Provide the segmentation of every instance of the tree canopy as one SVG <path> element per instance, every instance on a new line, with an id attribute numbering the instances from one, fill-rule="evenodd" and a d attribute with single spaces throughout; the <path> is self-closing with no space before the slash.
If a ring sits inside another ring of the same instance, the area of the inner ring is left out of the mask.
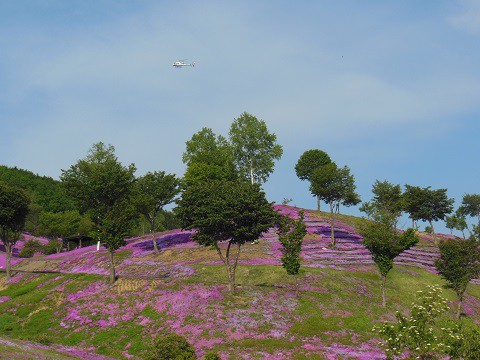
<path id="1" fill-rule="evenodd" d="M 461 215 L 468 216 L 477 217 L 477 232 L 480 231 L 480 194 L 465 194 L 462 199 L 462 202 L 458 210 Z"/>
<path id="2" fill-rule="evenodd" d="M 186 149 L 182 158 L 187 167 L 183 180 L 186 187 L 199 181 L 218 180 L 233 180 L 237 178 L 237 173 L 233 158 L 233 152 L 231 147 L 224 137 L 218 136 L 209 128 L 203 128 L 202 130 L 194 134 L 190 140 L 186 142 Z"/>
<path id="3" fill-rule="evenodd" d="M 125 244 L 124 238 L 129 235 L 133 225 L 133 221 L 136 215 L 134 206 L 131 200 L 135 178 L 134 173 L 136 169 L 133 164 L 126 167 L 121 164 L 115 155 L 115 149 L 112 145 L 106 146 L 101 142 L 93 145 L 85 158 L 80 160 L 67 170 L 62 170 L 61 178 L 69 195 L 75 199 L 81 212 L 88 214 L 95 225 L 100 241 L 108 250 L 110 254 L 110 282 L 115 282 L 115 268 L 113 260 L 114 251 Z"/>
<path id="4" fill-rule="evenodd" d="M 460 318 L 461 311 L 464 293 L 470 281 L 471 280 L 480 276 L 480 250 L 477 242 L 472 236 L 469 240 L 451 239 L 442 240 L 439 245 L 440 253 L 440 257 L 435 261 L 435 265 L 439 273 L 447 282 L 446 287 L 452 289 L 456 294 L 459 300 L 457 311 L 457 318 Z"/>
<path id="5" fill-rule="evenodd" d="M 321 166 L 329 164 L 332 162 L 328 154 L 321 150 L 317 149 L 312 149 L 304 152 L 301 156 L 297 162 L 295 166 L 296 176 L 301 180 L 309 180 L 314 171 Z M 320 210 L 320 197 L 317 196 L 317 210 L 321 211 Z"/>
<path id="6" fill-rule="evenodd" d="M 174 174 L 167 174 L 162 171 L 152 173 L 149 172 L 143 176 L 139 177 L 136 183 L 135 190 L 134 202 L 138 212 L 143 215 L 150 225 L 150 230 L 154 239 L 152 239 L 155 252 L 158 252 L 156 240 L 154 234 L 156 230 L 155 225 L 156 220 L 159 213 L 165 206 L 173 202 L 174 198 L 180 191 L 180 181 Z"/>
<path id="7" fill-rule="evenodd" d="M 25 225 L 25 222 L 29 209 L 30 198 L 26 192 L 19 188 L 0 182 L 0 239 L 4 245 L 6 250 L 6 267 L 7 279 L 10 279 L 11 275 L 10 270 L 10 262 L 13 248 L 18 240 Z"/>
<path id="8" fill-rule="evenodd" d="M 363 238 L 363 244 L 371 253 L 374 261 L 378 268 L 382 278 L 382 306 L 386 307 L 386 299 L 385 292 L 387 275 L 392 268 L 394 259 L 404 251 L 415 245 L 418 241 L 413 229 L 409 229 L 402 233 L 398 232 L 393 225 L 398 221 L 388 214 L 385 214 L 376 221 L 368 222 L 360 232 Z"/>
<path id="9" fill-rule="evenodd" d="M 433 221 L 443 220 L 446 215 L 450 214 L 453 210 L 454 199 L 447 198 L 447 189 L 442 189 L 432 190 L 430 186 L 425 188 L 423 188 L 416 186 L 405 185 L 404 201 L 405 211 L 409 213 L 412 220 L 420 220 L 429 222 L 433 232 L 436 242 L 436 237 L 433 225 Z"/>
<path id="10" fill-rule="evenodd" d="M 241 245 L 258 239 L 262 233 L 268 230 L 274 224 L 275 213 L 271 205 L 266 199 L 265 194 L 258 184 L 252 184 L 240 181 L 209 181 L 191 185 L 184 190 L 181 197 L 178 201 L 177 213 L 183 228 L 197 230 L 191 237 L 198 243 L 205 246 L 214 246 L 228 273 L 230 291 L 234 291 L 235 272 Z M 227 248 L 223 254 L 219 242 L 227 242 Z M 232 245 L 236 245 L 237 251 L 233 258 L 232 254 Z"/>
<path id="11" fill-rule="evenodd" d="M 274 169 L 274 161 L 280 159 L 283 153 L 282 146 L 277 143 L 275 134 L 268 131 L 265 121 L 259 120 L 252 115 L 245 112 L 233 121 L 230 128 L 229 137 L 233 151 L 235 163 L 242 177 L 246 179 L 250 179 L 251 183 L 261 183 L 265 182 Z"/>
<path id="12" fill-rule="evenodd" d="M 358 195 L 355 191 L 356 187 L 354 183 L 354 176 L 350 174 L 350 170 L 347 166 L 340 168 L 333 162 L 315 169 L 310 178 L 311 183 L 310 188 L 312 195 L 316 196 L 323 200 L 330 205 L 331 221 L 331 243 L 333 247 L 335 246 L 334 229 L 334 203 L 341 203 L 346 206 L 356 205 L 361 201 Z"/>

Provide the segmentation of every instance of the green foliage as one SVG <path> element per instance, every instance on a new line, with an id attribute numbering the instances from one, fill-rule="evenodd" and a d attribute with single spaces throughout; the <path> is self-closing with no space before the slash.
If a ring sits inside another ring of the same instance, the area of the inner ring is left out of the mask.
<path id="1" fill-rule="evenodd" d="M 439 273 L 447 282 L 446 287 L 454 290 L 459 300 L 459 306 L 456 317 L 460 317 L 460 311 L 464 293 L 470 281 L 471 280 L 480 276 L 480 250 L 477 241 L 473 238 L 468 240 L 452 239 L 448 239 L 440 242 L 439 246 L 440 252 L 440 257 L 435 261 L 435 265 Z"/>
<path id="2" fill-rule="evenodd" d="M 45 211 L 56 212 L 72 210 L 74 209 L 74 205 L 71 199 L 66 194 L 60 182 L 49 177 L 37 175 L 30 171 L 16 168 L 16 167 L 11 168 L 6 166 L 0 165 L 0 180 L 12 186 L 16 186 L 24 190 L 30 195 L 32 202 Z"/>
<path id="3" fill-rule="evenodd" d="M 321 150 L 317 149 L 312 149 L 304 152 L 296 163 L 295 168 L 296 173 L 297 177 L 301 180 L 310 180 L 310 178 L 313 173 L 318 167 L 326 165 L 332 162 L 328 154 Z"/>
<path id="4" fill-rule="evenodd" d="M 430 222 L 430 225 L 434 234 L 432 221 L 443 220 L 447 214 L 450 214 L 453 210 L 454 199 L 447 198 L 446 189 L 431 190 L 430 187 L 422 188 L 415 186 L 405 185 L 404 202 L 404 210 L 409 213 L 412 220 L 421 220 Z"/>
<path id="5" fill-rule="evenodd" d="M 373 331 L 385 340 L 379 344 L 385 349 L 387 359 L 393 359 L 405 350 L 409 351 L 411 356 L 421 359 L 436 359 L 438 355 L 446 353 L 450 351 L 451 346 L 446 343 L 450 339 L 457 336 L 453 327 L 441 328 L 437 325 L 437 320 L 440 315 L 448 310 L 447 301 L 441 295 L 441 288 L 437 285 L 429 286 L 427 292 L 418 291 L 416 300 L 412 303 L 409 316 L 404 315 L 399 312 L 396 313 L 397 323 L 392 323 L 386 322 L 379 326 L 374 327 Z"/>
<path id="6" fill-rule="evenodd" d="M 350 169 L 346 166 L 342 168 L 338 168 L 336 164 L 332 162 L 326 165 L 316 168 L 313 172 L 310 178 L 310 192 L 319 199 L 321 199 L 330 204 L 331 224 L 331 243 L 333 247 L 335 246 L 334 229 L 334 204 L 341 204 L 345 206 L 357 205 L 360 201 L 359 195 L 355 191 L 356 187 L 354 183 L 354 177 L 350 173 Z"/>
<path id="7" fill-rule="evenodd" d="M 278 226 L 278 230 L 279 240 L 282 245 L 281 251 L 282 255 L 281 261 L 283 266 L 289 275 L 297 275 L 300 268 L 300 254 L 302 247 L 303 239 L 307 232 L 306 227 L 303 221 L 304 219 L 304 212 L 300 210 L 299 219 L 295 220 L 285 216 L 281 216 Z"/>
<path id="8" fill-rule="evenodd" d="M 156 231 L 156 221 L 159 213 L 163 208 L 165 206 L 171 203 L 179 192 L 180 180 L 173 174 L 167 174 L 162 171 L 153 173 L 149 172 L 143 176 L 139 177 L 135 186 L 135 194 L 134 201 L 138 212 L 143 215 L 150 225 L 150 230 L 152 233 Z"/>
<path id="9" fill-rule="evenodd" d="M 425 232 L 429 234 L 432 234 L 433 232 L 433 228 L 430 226 L 426 226 L 425 228 Z"/>
<path id="10" fill-rule="evenodd" d="M 95 225 L 100 241 L 110 251 L 110 277 L 112 284 L 115 280 L 115 269 L 113 259 L 113 252 L 125 244 L 124 238 L 130 234 L 134 224 L 136 213 L 132 200 L 135 178 L 134 173 L 136 169 L 133 164 L 124 168 L 115 155 L 115 150 L 113 146 L 106 146 L 100 142 L 93 145 L 85 159 L 80 160 L 67 170 L 62 170 L 61 178 L 67 191 L 77 203 L 81 212 L 87 213 Z"/>
<path id="11" fill-rule="evenodd" d="M 33 257 L 35 253 L 35 249 L 33 248 L 29 248 L 25 247 L 19 252 L 18 256 L 21 258 L 29 258 Z"/>
<path id="12" fill-rule="evenodd" d="M 30 199 L 27 193 L 22 189 L 0 182 L 0 241 L 4 244 L 6 252 L 6 268 L 7 278 L 10 278 L 10 261 L 13 248 L 20 237 L 21 231 L 24 229 L 27 215 L 29 210 Z"/>
<path id="13" fill-rule="evenodd" d="M 88 213 L 100 235 L 100 242 L 112 252 L 124 244 L 124 237 L 128 236 L 132 227 L 135 211 L 131 201 L 131 197 L 133 189 L 135 167 L 132 163 L 129 167 L 125 167 L 116 159 L 114 146 L 106 146 L 101 142 L 93 145 L 85 159 L 80 160 L 68 170 L 63 170 L 61 177 L 67 191 L 77 203 L 81 212 Z"/>
<path id="14" fill-rule="evenodd" d="M 221 360 L 220 356 L 215 352 L 213 351 L 207 351 L 204 356 L 204 360 Z"/>
<path id="15" fill-rule="evenodd" d="M 363 245 L 371 252 L 373 259 L 378 267 L 382 276 L 386 276 L 393 266 L 393 260 L 404 251 L 407 250 L 416 244 L 419 240 L 415 235 L 413 229 L 409 229 L 402 233 L 397 232 L 395 228 L 392 227 L 392 222 L 387 219 L 384 219 L 380 222 L 373 222 L 367 223 L 361 231 L 361 235 L 363 236 Z"/>
<path id="16" fill-rule="evenodd" d="M 229 274 L 230 290 L 234 292 L 234 277 L 241 245 L 247 242 L 255 241 L 261 234 L 269 229 L 273 224 L 275 216 L 275 212 L 258 184 L 252 184 L 244 182 L 232 182 L 210 181 L 190 185 L 183 192 L 176 211 L 183 228 L 195 229 L 196 233 L 191 236 L 198 243 L 205 246 L 214 246 L 225 265 Z M 228 241 L 228 246 L 224 256 L 217 244 L 222 241 Z M 232 258 L 231 247 L 235 243 L 238 249 L 234 261 Z"/>
<path id="17" fill-rule="evenodd" d="M 346 166 L 339 169 L 335 163 L 331 163 L 324 166 L 319 167 L 315 169 L 310 178 L 311 185 L 310 190 L 314 196 L 318 196 L 327 203 L 343 202 L 341 204 L 348 206 L 357 204 L 359 201 L 358 196 L 355 192 L 356 187 L 354 183 L 354 177 L 350 173 L 350 169 Z"/>
<path id="18" fill-rule="evenodd" d="M 61 212 L 56 213 L 50 212 L 42 212 L 39 217 L 39 222 L 38 233 L 43 236 L 56 239 L 59 237 L 63 238 L 75 235 L 83 235 L 88 236 L 92 230 L 94 225 L 87 215 L 82 215 L 76 210 L 71 211 Z"/>
<path id="19" fill-rule="evenodd" d="M 187 341 L 183 336 L 176 334 L 169 334 L 157 337 L 152 345 L 152 347 L 147 354 L 144 359 L 147 360 L 192 360 L 197 359 L 193 346 L 187 342 Z"/>
<path id="20" fill-rule="evenodd" d="M 274 161 L 280 159 L 283 153 L 282 146 L 276 142 L 276 135 L 268 132 L 267 126 L 263 120 L 259 120 L 252 115 L 245 112 L 235 119 L 231 125 L 229 133 L 229 137 L 234 156 L 234 161 L 240 173 L 245 179 L 249 179 L 253 183 L 262 183 L 266 181 L 269 176 L 273 171 L 274 165 Z"/>
<path id="21" fill-rule="evenodd" d="M 476 360 L 480 359 L 480 330 L 477 328 L 468 326 L 464 326 L 464 324 L 453 326 L 453 330 L 450 336 L 446 338 L 447 349 L 446 354 L 450 356 L 453 359 Z"/>
<path id="22" fill-rule="evenodd" d="M 460 214 L 465 216 L 468 215 L 473 217 L 477 217 L 478 219 L 477 227 L 480 227 L 480 194 L 465 194 L 462 199 L 462 203 L 458 210 Z"/>
<path id="23" fill-rule="evenodd" d="M 374 195 L 371 202 L 366 202 L 361 205 L 360 210 L 366 213 L 368 217 L 376 221 L 384 214 L 388 214 L 392 217 L 397 218 L 401 215 L 404 207 L 401 185 L 394 185 L 387 181 L 380 182 L 379 180 L 376 180 L 372 187 L 372 192 Z"/>
<path id="24" fill-rule="evenodd" d="M 188 166 L 183 178 L 184 186 L 188 186 L 202 181 L 219 180 L 229 181 L 234 180 L 238 177 L 233 158 L 233 150 L 224 137 L 215 135 L 211 129 L 207 128 L 203 128 L 202 130 L 194 134 L 190 140 L 186 142 L 186 150 L 183 155 L 183 162 Z"/>
<path id="25" fill-rule="evenodd" d="M 49 255 L 54 254 L 61 251 L 62 246 L 62 242 L 57 239 L 50 239 L 46 245 L 44 245 L 42 251 L 45 255 Z"/>

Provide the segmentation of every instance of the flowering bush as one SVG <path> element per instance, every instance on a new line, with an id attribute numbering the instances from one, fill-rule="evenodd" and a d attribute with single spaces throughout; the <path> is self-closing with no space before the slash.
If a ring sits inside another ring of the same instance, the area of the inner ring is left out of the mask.
<path id="1" fill-rule="evenodd" d="M 439 328 L 436 325 L 437 318 L 443 313 L 449 309 L 447 305 L 447 300 L 441 297 L 441 289 L 439 285 L 428 286 L 428 292 L 417 291 L 417 300 L 411 306 L 410 315 L 406 316 L 396 311 L 397 324 L 386 322 L 381 325 L 372 329 L 386 340 L 379 344 L 385 349 L 387 359 L 392 359 L 406 350 L 412 355 L 419 359 L 436 359 L 436 355 L 440 353 L 446 353 L 450 351 L 451 345 L 447 345 L 447 339 L 457 339 L 459 335 L 455 333 L 455 328 Z"/>

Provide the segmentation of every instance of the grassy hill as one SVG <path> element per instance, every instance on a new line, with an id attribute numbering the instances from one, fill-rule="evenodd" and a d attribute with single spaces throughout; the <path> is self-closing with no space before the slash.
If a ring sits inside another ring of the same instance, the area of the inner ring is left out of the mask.
<path id="1" fill-rule="evenodd" d="M 309 211 L 306 219 L 309 233 L 305 238 L 300 283 L 301 297 L 295 297 L 294 282 L 280 265 L 280 245 L 274 232 L 269 232 L 256 244 L 246 244 L 242 250 L 237 276 L 238 290 L 234 295 L 228 293 L 226 272 L 214 250 L 199 246 L 190 240 L 190 232 L 175 231 L 157 234 L 157 242 L 161 252 L 155 255 L 149 236 L 129 239 L 127 245 L 115 254 L 119 279 L 113 287 L 108 284 L 108 261 L 106 251 L 91 247 L 49 256 L 37 256 L 17 262 L 14 267 L 19 273 L 8 282 L 0 276 L 0 350 L 7 341 L 10 347 L 26 346 L 65 355 L 65 347 L 78 358 L 103 359 L 107 357 L 122 359 L 141 358 L 154 337 L 172 331 L 183 335 L 194 345 L 199 357 L 212 348 L 225 359 L 384 359 L 371 330 L 373 325 L 384 320 L 393 320 L 396 309 L 406 312 L 417 291 L 425 289 L 427 285 L 444 283 L 431 267 L 437 252 L 430 237 L 423 235 L 420 244 L 399 258 L 387 281 L 387 309 L 381 308 L 380 279 L 368 253 L 363 247 L 355 228 L 362 220 L 348 216 L 336 223 L 337 249 L 328 248 L 329 231 L 324 214 Z M 465 299 L 463 322 L 480 325 L 480 285 L 470 284 Z M 445 289 L 443 295 L 448 299 L 454 315 L 455 297 L 453 292 Z M 294 215 L 300 210 L 292 207 L 281 207 L 282 212 Z M 31 272 L 45 270 L 53 272 L 48 274 Z"/>

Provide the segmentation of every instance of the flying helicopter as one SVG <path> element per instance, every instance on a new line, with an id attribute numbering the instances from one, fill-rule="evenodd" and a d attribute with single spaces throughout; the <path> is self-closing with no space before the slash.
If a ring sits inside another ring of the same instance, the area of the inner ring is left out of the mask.
<path id="1" fill-rule="evenodd" d="M 185 60 L 178 60 L 173 63 L 173 67 L 178 68 L 184 67 L 188 66 L 193 67 L 195 66 L 195 62 L 189 63 L 184 62 L 188 59 L 183 59 Z"/>

